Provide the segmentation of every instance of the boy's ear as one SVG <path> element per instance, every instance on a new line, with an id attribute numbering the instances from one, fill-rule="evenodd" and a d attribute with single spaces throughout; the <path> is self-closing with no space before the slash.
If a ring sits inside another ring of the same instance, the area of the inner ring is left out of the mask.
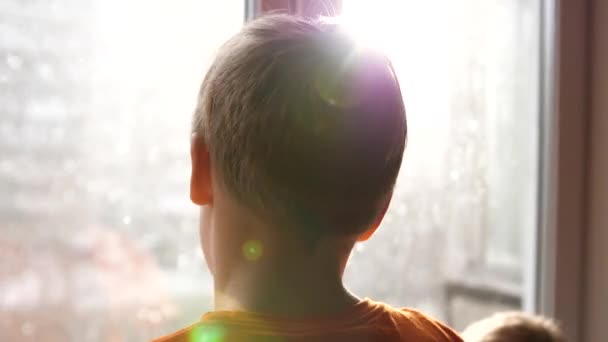
<path id="1" fill-rule="evenodd" d="M 212 199 L 211 172 L 211 167 L 209 155 L 204 139 L 196 134 L 192 134 L 190 152 L 192 169 L 191 173 L 190 190 L 190 197 L 192 202 L 198 205 L 206 205 L 211 203 Z"/>
<path id="2" fill-rule="evenodd" d="M 373 235 L 380 225 L 389 207 L 391 198 L 392 198 L 392 192 L 389 196 L 383 209 L 379 214 L 377 218 L 375 223 L 367 230 L 363 233 L 361 234 L 357 240 L 359 242 L 364 242 L 368 240 Z"/>

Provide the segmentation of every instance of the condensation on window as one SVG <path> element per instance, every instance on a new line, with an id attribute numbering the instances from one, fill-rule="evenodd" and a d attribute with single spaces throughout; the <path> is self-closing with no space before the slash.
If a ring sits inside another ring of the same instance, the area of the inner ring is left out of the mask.
<path id="1" fill-rule="evenodd" d="M 188 202 L 189 150 L 189 125 L 200 81 L 218 46 L 241 27 L 244 15 L 244 1 L 183 0 L 179 1 L 145 0 L 9 0 L 0 2 L 0 292 L 0 341 L 142 341 L 165 334 L 191 323 L 211 307 L 212 282 L 200 252 L 196 208 Z M 473 0 L 381 1 L 359 12 L 383 18 L 390 30 L 389 52 L 400 79 L 408 112 L 409 142 L 394 199 L 379 232 L 368 242 L 356 246 L 346 273 L 346 283 L 356 294 L 403 306 L 416 306 L 459 327 L 492 311 L 520 307 L 525 240 L 534 233 L 538 116 L 539 4 L 535 1 Z M 478 295 L 477 288 L 492 289 L 496 296 Z M 353 0 L 345 0 L 344 11 L 354 10 Z"/>
<path id="2" fill-rule="evenodd" d="M 0 3 L 0 189 L 0 341 L 143 341 L 168 333 L 194 321 L 211 306 L 212 284 L 200 252 L 196 209 L 188 200 L 190 122 L 200 82 L 218 46 L 241 27 L 244 16 L 244 3 L 240 1 L 186 0 L 181 1 L 105 0 L 7 0 Z"/>
<path id="3" fill-rule="evenodd" d="M 378 0 L 373 7 L 354 0 L 344 0 L 344 14 L 357 32 L 362 22 L 364 32 L 375 26 L 381 32 L 370 38 L 371 44 L 386 51 L 394 64 L 402 89 L 408 117 L 408 144 L 393 200 L 385 219 L 375 237 L 355 249 L 346 276 L 347 283 L 359 294 L 387 301 L 397 306 L 415 306 L 446 320 L 458 329 L 495 311 L 518 309 L 531 298 L 524 298 L 526 263 L 533 263 L 528 247 L 536 232 L 538 136 L 540 5 L 538 1 L 469 0 L 403 1 Z"/>

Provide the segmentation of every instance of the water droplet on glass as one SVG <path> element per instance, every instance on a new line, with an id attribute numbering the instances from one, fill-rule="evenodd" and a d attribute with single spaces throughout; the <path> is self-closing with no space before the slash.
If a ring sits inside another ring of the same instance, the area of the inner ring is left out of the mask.
<path id="1" fill-rule="evenodd" d="M 454 181 L 458 180 L 460 175 L 458 171 L 456 170 L 452 170 L 450 173 L 450 179 Z"/>
<path id="2" fill-rule="evenodd" d="M 46 80 L 49 80 L 53 78 L 53 74 L 54 74 L 53 70 L 50 65 L 46 64 L 42 64 L 38 69 L 38 74 L 39 72 L 40 77 Z"/>
<path id="3" fill-rule="evenodd" d="M 178 268 L 183 268 L 187 267 L 188 263 L 188 256 L 185 254 L 181 254 L 178 256 L 177 263 Z"/>
<path id="4" fill-rule="evenodd" d="M 23 62 L 22 58 L 16 55 L 8 55 L 6 58 L 6 62 L 10 69 L 19 70 L 23 64 Z"/>

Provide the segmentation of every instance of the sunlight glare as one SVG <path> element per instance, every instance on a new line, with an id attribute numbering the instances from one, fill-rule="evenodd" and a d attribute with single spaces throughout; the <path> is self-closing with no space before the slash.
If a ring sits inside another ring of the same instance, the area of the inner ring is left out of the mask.
<path id="1" fill-rule="evenodd" d="M 404 1 L 390 0 L 377 0 L 371 6 L 369 2 L 363 1 L 344 1 L 342 13 L 338 21 L 363 45 L 379 51 L 388 55 L 391 53 L 391 46 L 395 46 L 395 41 L 398 40 L 397 34 L 398 30 L 399 17 L 406 7 Z"/>
<path id="2" fill-rule="evenodd" d="M 456 24 L 450 14 L 457 10 L 457 6 L 448 1 L 388 0 L 365 1 L 359 0 L 343 0 L 342 14 L 338 20 L 353 36 L 362 45 L 378 51 L 390 59 L 399 80 L 408 116 L 408 124 L 412 129 L 408 133 L 408 150 L 404 156 L 404 163 L 412 163 L 423 165 L 419 170 L 442 170 L 436 157 L 441 154 L 447 141 L 451 99 L 450 81 L 452 72 L 451 65 L 453 58 L 450 54 L 460 48 L 455 45 L 458 30 L 453 26 Z"/>

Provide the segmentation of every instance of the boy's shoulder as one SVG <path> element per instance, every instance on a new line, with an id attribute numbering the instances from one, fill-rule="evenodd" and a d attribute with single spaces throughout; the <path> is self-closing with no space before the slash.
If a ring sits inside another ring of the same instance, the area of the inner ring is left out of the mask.
<path id="1" fill-rule="evenodd" d="M 322 321 L 288 323 L 284 321 L 262 322 L 258 319 L 251 316 L 243 317 L 237 314 L 232 314 L 228 317 L 224 316 L 220 319 L 208 318 L 215 316 L 207 314 L 197 323 L 172 334 L 153 341 L 161 342 L 224 341 L 255 341 L 259 340 L 268 341 L 274 341 L 273 337 L 285 341 L 295 340 L 300 341 L 318 340 L 349 341 L 369 341 L 373 340 L 394 341 L 449 342 L 462 342 L 461 337 L 450 328 L 428 315 L 417 310 L 406 308 L 394 308 L 387 304 L 365 300 L 358 307 L 359 312 L 347 315 L 348 320 L 327 318 Z M 236 322 L 229 320 L 240 317 Z"/>
<path id="2" fill-rule="evenodd" d="M 213 341 L 220 341 L 224 342 L 235 340 L 232 338 L 227 338 L 232 334 L 227 334 L 227 328 L 215 322 L 206 322 L 202 320 L 168 335 L 153 340 L 150 342 L 190 342 Z"/>
<path id="3" fill-rule="evenodd" d="M 418 310 L 407 308 L 401 308 L 399 309 L 394 309 L 393 318 L 400 317 L 402 319 L 396 319 L 400 331 L 402 331 L 404 336 L 407 335 L 416 340 L 422 341 L 461 342 L 463 341 L 459 334 L 445 324 L 434 318 Z"/>

